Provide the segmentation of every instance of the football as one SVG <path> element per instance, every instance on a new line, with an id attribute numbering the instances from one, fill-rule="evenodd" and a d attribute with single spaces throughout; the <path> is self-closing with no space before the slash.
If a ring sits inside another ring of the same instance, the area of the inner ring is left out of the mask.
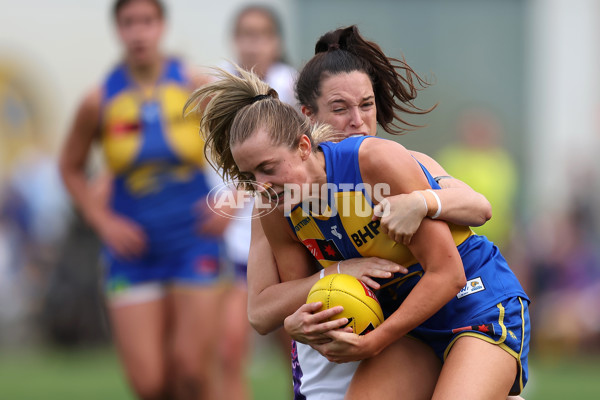
<path id="1" fill-rule="evenodd" d="M 382 323 L 384 319 L 381 307 L 373 291 L 364 283 L 351 275 L 341 274 L 332 274 L 319 279 L 311 289 L 307 298 L 307 303 L 322 302 L 321 311 L 337 306 L 341 306 L 345 309 L 340 313 L 331 318 L 333 319 L 344 318 L 348 318 L 348 324 L 356 334 L 363 335 L 373 330 Z"/>

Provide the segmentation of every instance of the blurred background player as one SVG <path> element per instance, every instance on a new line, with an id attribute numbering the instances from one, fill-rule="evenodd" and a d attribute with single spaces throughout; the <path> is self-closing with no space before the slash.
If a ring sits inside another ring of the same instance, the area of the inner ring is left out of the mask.
<path id="1" fill-rule="evenodd" d="M 294 92 L 294 85 L 297 75 L 297 71 L 286 63 L 282 45 L 283 39 L 282 25 L 279 17 L 273 9 L 263 5 L 249 5 L 238 12 L 233 24 L 233 43 L 236 56 L 236 63 L 246 70 L 253 70 L 261 79 L 277 90 L 282 101 L 293 105 L 297 104 Z M 234 70 L 230 65 L 226 69 L 233 74 Z"/>
<path id="2" fill-rule="evenodd" d="M 244 400 L 250 397 L 250 393 L 245 375 L 252 331 L 247 317 L 247 300 L 248 292 L 246 282 L 247 263 L 250 244 L 251 218 L 254 201 L 247 201 L 228 226 L 224 236 L 227 255 L 233 267 L 235 280 L 226 297 L 224 317 L 224 327 L 222 349 L 224 368 L 224 398 Z M 282 27 L 279 16 L 268 6 L 255 4 L 247 6 L 238 11 L 233 21 L 233 45 L 236 58 L 235 62 L 246 70 L 252 70 L 279 93 L 281 100 L 296 106 L 294 88 L 297 72 L 294 68 L 284 62 Z M 290 339 L 281 328 L 275 335 L 287 358 L 290 353 Z M 234 74 L 235 69 L 231 62 L 221 66 Z"/>
<path id="3" fill-rule="evenodd" d="M 440 162 L 451 175 L 466 182 L 489 200 L 494 211 L 494 218 L 489 222 L 475 229 L 476 232 L 487 237 L 502 249 L 506 247 L 511 236 L 511 228 L 514 224 L 515 214 L 515 203 L 518 186 L 517 166 L 508 151 L 503 147 L 501 142 L 504 136 L 499 119 L 489 110 L 481 108 L 473 108 L 463 111 L 459 116 L 457 126 L 460 141 L 443 149 L 438 158 Z"/>
<path id="4" fill-rule="evenodd" d="M 165 8 L 160 0 L 117 0 L 112 9 L 119 38 L 124 48 L 123 62 L 115 67 L 102 84 L 89 92 L 81 104 L 62 151 L 60 165 L 64 181 L 76 205 L 104 243 L 103 255 L 106 267 L 106 291 L 112 331 L 128 380 L 140 399 L 217 399 L 215 380 L 211 375 L 216 371 L 218 327 L 222 289 L 218 286 L 220 237 L 214 233 L 217 215 L 206 212 L 204 198 L 209 190 L 204 171 L 203 143 L 197 134 L 197 122 L 183 120 L 181 110 L 191 90 L 206 81 L 200 74 L 193 75 L 180 60 L 166 56 L 159 48 L 165 27 Z M 86 179 L 85 167 L 93 141 L 100 141 L 111 175 L 106 204 Z"/>

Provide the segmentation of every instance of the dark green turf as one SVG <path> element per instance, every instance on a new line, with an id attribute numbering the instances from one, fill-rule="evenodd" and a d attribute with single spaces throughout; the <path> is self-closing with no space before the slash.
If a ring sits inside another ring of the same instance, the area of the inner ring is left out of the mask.
<path id="1" fill-rule="evenodd" d="M 71 351 L 60 350 L 24 350 L 0 351 L 0 400 L 135 400 L 122 375 L 116 354 L 112 348 Z M 288 370 L 287 360 L 275 350 L 261 345 L 248 372 L 255 399 L 270 400 L 280 400 L 288 398 L 291 382 Z"/>
<path id="2" fill-rule="evenodd" d="M 72 399 L 99 400 L 129 400 L 133 399 L 122 376 L 116 355 L 111 348 L 73 351 L 58 350 L 28 351 L 10 351 L 2 350 L 0 354 L 0 400 L 68 400 Z M 549 358 L 545 357 L 536 357 L 531 360 L 530 372 L 531 381 L 524 394 L 526 400 L 600 399 L 600 358 L 586 357 Z M 256 400 L 284 400 L 289 397 L 291 381 L 287 361 L 276 351 L 266 346 L 258 346 L 255 350 L 255 356 L 248 373 Z"/>
<path id="3" fill-rule="evenodd" d="M 591 400 L 600 399 L 600 356 L 596 355 L 596 357 L 588 356 L 552 358 L 539 356 L 532 359 L 530 367 L 530 381 L 523 395 L 527 400 Z"/>

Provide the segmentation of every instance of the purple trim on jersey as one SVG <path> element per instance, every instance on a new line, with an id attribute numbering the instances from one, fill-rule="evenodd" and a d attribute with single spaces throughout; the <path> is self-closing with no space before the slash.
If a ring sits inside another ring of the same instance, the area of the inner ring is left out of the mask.
<path id="1" fill-rule="evenodd" d="M 298 358 L 298 353 L 296 343 L 296 341 L 292 340 L 292 348 L 291 352 L 292 368 L 293 381 L 294 393 L 294 400 L 306 400 L 306 397 L 300 393 L 301 379 L 303 374 Z"/>

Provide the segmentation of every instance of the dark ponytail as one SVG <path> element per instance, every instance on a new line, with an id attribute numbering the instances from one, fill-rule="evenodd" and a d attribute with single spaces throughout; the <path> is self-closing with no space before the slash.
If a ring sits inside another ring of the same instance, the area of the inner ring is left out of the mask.
<path id="1" fill-rule="evenodd" d="M 376 43 L 365 40 L 360 34 L 357 27 L 355 25 L 329 32 L 322 36 L 315 45 L 315 55 L 305 66 L 299 76 L 296 87 L 296 91 L 300 104 L 311 108 L 314 112 L 318 112 L 316 101 L 320 94 L 320 87 L 322 79 L 328 76 L 356 71 L 364 72 L 369 76 L 374 90 L 377 112 L 377 121 L 387 133 L 397 134 L 420 127 L 404 120 L 400 114 L 425 114 L 432 110 L 435 106 L 429 109 L 422 109 L 416 106 L 413 102 L 419 90 L 428 87 L 429 83 L 422 78 L 403 60 L 387 57 Z"/>

